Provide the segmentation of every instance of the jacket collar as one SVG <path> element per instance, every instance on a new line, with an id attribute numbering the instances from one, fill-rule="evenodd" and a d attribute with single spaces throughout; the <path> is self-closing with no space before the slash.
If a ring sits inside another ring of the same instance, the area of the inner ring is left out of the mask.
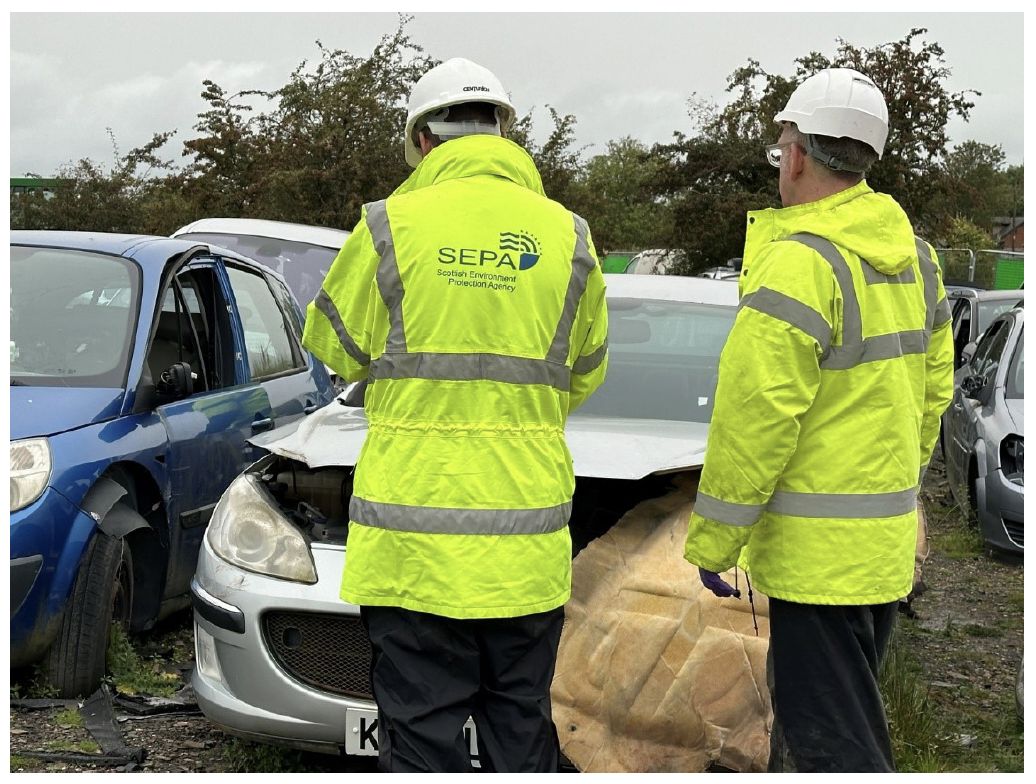
<path id="1" fill-rule="evenodd" d="M 531 157 L 523 148 L 511 141 L 500 137 L 482 134 L 463 137 L 446 142 L 433 149 L 421 162 L 412 173 L 391 195 L 400 195 L 448 180 L 483 175 L 500 177 L 545 196 L 540 176 Z"/>

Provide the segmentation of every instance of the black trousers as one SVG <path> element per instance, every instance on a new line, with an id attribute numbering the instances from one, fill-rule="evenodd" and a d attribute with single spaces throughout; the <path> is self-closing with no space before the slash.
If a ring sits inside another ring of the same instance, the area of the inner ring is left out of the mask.
<path id="1" fill-rule="evenodd" d="M 771 598 L 769 603 L 770 621 L 770 645 L 767 661 L 767 675 L 774 715 L 768 772 L 894 772 L 890 733 L 878 682 L 878 671 L 897 618 L 898 602 L 868 606 L 827 606 L 800 604 Z"/>
<path id="2" fill-rule="evenodd" d="M 463 772 L 473 770 L 462 728 L 470 715 L 476 724 L 480 769 L 490 772 L 557 772 L 560 748 L 551 715 L 550 690 L 564 618 L 564 608 L 516 618 L 486 619 L 455 619 L 393 607 L 361 607 L 361 616 L 373 648 L 371 671 L 374 696 L 378 705 L 379 769 L 384 772 Z"/>

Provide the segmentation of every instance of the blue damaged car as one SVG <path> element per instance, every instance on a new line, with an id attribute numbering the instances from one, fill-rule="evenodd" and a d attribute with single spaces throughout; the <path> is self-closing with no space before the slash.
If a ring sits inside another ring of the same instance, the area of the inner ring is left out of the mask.
<path id="1" fill-rule="evenodd" d="M 217 501 L 234 478 L 263 453 L 247 441 L 258 433 L 303 417 L 331 401 L 335 394 L 326 369 L 301 347 L 303 313 L 280 275 L 243 256 L 203 243 L 160 237 L 70 232 L 12 231 L 10 253 L 10 519 L 11 668 L 40 663 L 47 679 L 64 698 L 91 693 L 103 678 L 110 631 L 117 624 L 134 634 L 189 603 L 189 588 L 205 529 Z"/>

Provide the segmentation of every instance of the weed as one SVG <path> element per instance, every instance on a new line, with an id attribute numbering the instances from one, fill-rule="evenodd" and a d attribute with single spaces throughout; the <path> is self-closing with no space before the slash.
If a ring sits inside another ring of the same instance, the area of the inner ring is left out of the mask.
<path id="1" fill-rule="evenodd" d="M 939 744 L 937 740 L 938 728 L 935 724 L 929 698 L 929 689 L 922 679 L 919 666 L 902 643 L 898 631 L 894 633 L 880 671 L 880 683 L 892 736 L 895 757 L 899 770 L 907 772 L 940 772 L 947 769 L 941 765 L 937 752 Z"/>
<path id="2" fill-rule="evenodd" d="M 168 697 L 173 695 L 182 685 L 180 675 L 162 672 L 161 663 L 156 659 L 143 659 L 134 647 L 126 634 L 119 626 L 113 627 L 107 655 L 111 679 L 120 691 L 129 694 L 144 694 Z"/>
<path id="3" fill-rule="evenodd" d="M 234 737 L 226 748 L 224 754 L 229 770 L 233 772 L 252 772 L 267 773 L 302 772 L 302 752 L 284 747 L 274 746 L 246 741 Z"/>
<path id="4" fill-rule="evenodd" d="M 40 760 L 15 754 L 10 755 L 10 772 L 37 771 L 46 764 Z"/>
<path id="5" fill-rule="evenodd" d="M 973 637 L 988 638 L 995 638 L 1003 636 L 1003 632 L 999 629 L 979 624 L 967 624 L 962 627 L 963 633 Z"/>
<path id="6" fill-rule="evenodd" d="M 68 708 L 60 711 L 55 715 L 55 720 L 57 724 L 72 727 L 80 727 L 84 726 L 84 720 L 76 708 Z"/>
<path id="7" fill-rule="evenodd" d="M 90 740 L 72 741 L 66 740 L 50 741 L 45 744 L 46 748 L 57 751 L 72 751 L 87 754 L 99 754 L 101 750 L 99 745 L 94 741 Z"/>

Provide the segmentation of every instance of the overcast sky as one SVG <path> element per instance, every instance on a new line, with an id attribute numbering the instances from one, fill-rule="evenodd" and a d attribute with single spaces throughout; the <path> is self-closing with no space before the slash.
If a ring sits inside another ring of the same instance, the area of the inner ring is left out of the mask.
<path id="1" fill-rule="evenodd" d="M 648 144 L 669 141 L 676 130 L 691 132 L 686 103 L 691 94 L 726 105 L 726 77 L 753 58 L 770 73 L 793 74 L 795 58 L 814 50 L 833 57 L 839 37 L 860 48 L 901 40 L 914 27 L 928 28 L 923 39 L 943 46 L 949 91 L 979 90 L 969 124 L 955 120 L 948 126 L 952 144 L 970 139 L 1002 146 L 1009 164 L 1023 164 L 1023 16 L 1021 12 L 943 13 L 924 12 L 806 13 L 732 13 L 526 13 L 416 12 L 406 30 L 434 58 L 468 57 L 496 72 L 522 116 L 534 109 L 534 134 L 541 142 L 552 126 L 545 105 L 576 117 L 576 138 L 591 153 L 604 152 L 606 142 L 628 135 Z M 320 59 L 315 41 L 363 57 L 398 24 L 396 13 L 15 13 L 10 14 L 10 174 L 54 175 L 62 165 L 87 157 L 107 168 L 114 162 L 109 127 L 122 154 L 148 141 L 156 131 L 177 131 L 162 156 L 180 161 L 183 141 L 193 138 L 197 115 L 208 107 L 201 98 L 202 81 L 210 78 L 230 93 L 243 89 L 282 87 L 298 63 Z"/>

